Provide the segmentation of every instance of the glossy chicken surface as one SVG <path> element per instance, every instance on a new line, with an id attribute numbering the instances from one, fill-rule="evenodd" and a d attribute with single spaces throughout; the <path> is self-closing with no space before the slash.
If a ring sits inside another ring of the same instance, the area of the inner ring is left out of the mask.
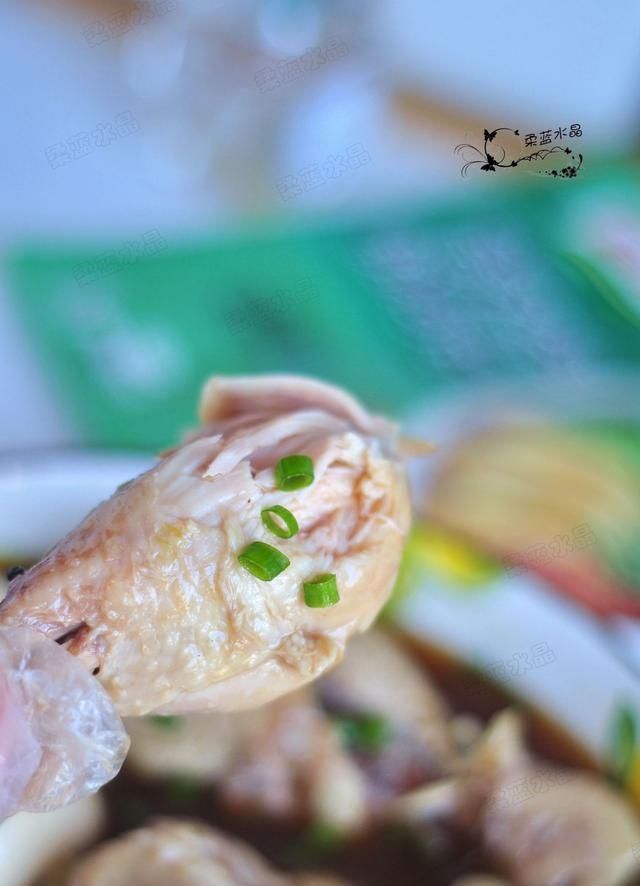
<path id="1" fill-rule="evenodd" d="M 187 442 L 163 455 L 154 468 L 119 489 L 28 572 L 15 578 L 0 609 L 0 626 L 29 626 L 63 643 L 100 680 L 123 716 L 196 710 L 235 710 L 254 707 L 310 682 L 342 658 L 349 637 L 368 628 L 391 592 L 410 518 L 404 471 L 396 455 L 394 427 L 368 414 L 355 400 L 336 388 L 307 379 L 275 376 L 258 378 L 212 379 L 205 388 L 201 405 L 202 426 Z M 275 546 L 291 561 L 289 567 L 271 581 L 261 581 L 240 565 L 237 555 L 256 539 Z M 303 453 L 313 460 L 315 478 L 311 486 L 286 493 L 277 487 L 274 468 L 280 458 Z M 321 573 L 335 573 L 341 600 L 327 609 L 305 606 L 302 583 Z M 261 509 L 279 503 L 295 514 L 301 531 L 290 539 L 275 538 L 261 523 Z"/>
<path id="2" fill-rule="evenodd" d="M 153 780 L 184 774 L 210 783 L 210 807 L 225 808 L 228 822 L 259 816 L 266 822 L 312 822 L 365 849 L 356 883 L 390 883 L 389 872 L 382 877 L 363 859 L 396 828 L 407 829 L 425 853 L 405 881 L 451 886 L 555 886 L 565 882 L 581 886 L 627 886 L 640 874 L 640 828 L 636 811 L 622 793 L 596 772 L 569 768 L 539 756 L 528 747 L 521 715 L 507 706 L 484 723 L 473 715 L 453 710 L 437 684 L 397 638 L 376 627 L 350 643 L 343 662 L 309 687 L 255 711 L 238 714 L 193 715 L 166 723 L 149 718 L 130 721 L 132 748 L 126 769 L 137 778 Z M 394 857 L 399 865 L 413 843 L 409 841 Z M 350 875 L 354 869 L 337 866 L 336 871 Z"/>
<path id="3" fill-rule="evenodd" d="M 545 764 L 531 755 L 523 741 L 521 720 L 515 712 L 507 709 L 494 717 L 468 754 L 462 756 L 450 776 L 401 797 L 395 804 L 396 814 L 420 828 L 429 828 L 441 821 L 475 831 L 494 856 L 514 886 L 554 886 L 560 882 L 579 886 L 620 886 L 636 881 L 640 873 L 640 858 L 635 850 L 640 843 L 640 828 L 636 813 L 623 796 L 598 775 Z"/>
<path id="4" fill-rule="evenodd" d="M 448 771 L 454 752 L 444 700 L 393 638 L 375 628 L 351 641 L 342 664 L 312 685 L 253 711 L 230 714 L 195 714 L 164 723 L 154 718 L 135 718 L 125 721 L 132 743 L 127 765 L 130 770 L 148 778 L 161 778 L 168 774 L 187 775 L 215 783 L 225 804 L 240 813 L 258 813 L 271 818 L 291 820 L 311 819 L 345 833 L 356 833 L 384 813 L 385 804 L 407 787 Z M 371 754 L 356 735 L 353 742 L 345 741 L 345 729 L 359 727 L 358 715 L 364 715 L 374 727 L 382 723 L 385 735 L 370 737 Z M 353 753 L 354 744 L 366 753 Z"/>
<path id="5" fill-rule="evenodd" d="M 83 861 L 69 880 L 67 886 L 177 886 L 274 886 L 340 886 L 341 881 L 320 875 L 286 876 L 275 871 L 251 847 L 203 825 L 185 821 L 159 820 L 154 825 L 135 831 L 96 850 Z"/>

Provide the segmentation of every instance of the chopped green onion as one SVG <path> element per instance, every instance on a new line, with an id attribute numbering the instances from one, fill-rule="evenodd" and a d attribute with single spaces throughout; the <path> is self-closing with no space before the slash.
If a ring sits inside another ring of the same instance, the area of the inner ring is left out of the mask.
<path id="1" fill-rule="evenodd" d="M 374 714 L 361 714 L 363 715 L 343 716 L 338 718 L 337 723 L 344 743 L 349 749 L 371 753 L 379 752 L 391 739 L 391 731 L 389 723 L 384 717 Z"/>
<path id="2" fill-rule="evenodd" d="M 277 536 L 281 538 L 290 538 L 298 532 L 299 528 L 296 518 L 289 510 L 279 505 L 275 505 L 261 510 L 261 517 L 263 525 L 270 531 Z M 285 525 L 283 526 L 270 515 L 275 514 Z"/>
<path id="3" fill-rule="evenodd" d="M 238 559 L 241 565 L 256 577 L 264 581 L 270 581 L 291 565 L 289 559 L 281 552 L 275 548 L 263 542 L 257 541 L 251 543 L 239 554 Z"/>
<path id="4" fill-rule="evenodd" d="M 310 850 L 319 854 L 326 854 L 331 853 L 338 849 L 345 839 L 344 831 L 337 827 L 328 823 L 321 821 L 316 821 L 309 827 L 304 836 L 307 846 Z"/>
<path id="5" fill-rule="evenodd" d="M 339 602 L 340 598 L 335 574 L 321 574 L 303 584 L 304 599 L 307 606 L 315 608 L 322 608 L 331 606 Z"/>
<path id="6" fill-rule="evenodd" d="M 635 749 L 637 742 L 637 728 L 633 711 L 626 704 L 618 707 L 609 730 L 607 754 L 609 766 L 608 767 L 615 781 L 620 785 L 626 785 L 634 761 Z"/>
<path id="7" fill-rule="evenodd" d="M 166 716 L 162 715 L 155 715 L 151 717 L 152 722 L 158 727 L 168 731 L 173 730 L 180 726 L 182 718 L 177 716 L 169 715 Z"/>
<path id="8" fill-rule="evenodd" d="M 174 805 L 182 808 L 187 807 L 191 807 L 198 797 L 203 787 L 202 781 L 195 776 L 185 773 L 173 773 L 166 782 L 165 787 L 165 794 L 168 800 Z"/>
<path id="9" fill-rule="evenodd" d="M 311 485 L 314 479 L 314 471 L 312 459 L 305 455 L 292 455 L 280 459 L 276 465 L 275 470 L 276 481 L 278 488 L 284 491 L 293 491 Z"/>
<path id="10" fill-rule="evenodd" d="M 315 821 L 298 838 L 288 844 L 286 848 L 287 861 L 293 866 L 298 867 L 316 864 L 327 856 L 331 855 L 340 850 L 346 839 L 345 831 L 322 821 Z"/>

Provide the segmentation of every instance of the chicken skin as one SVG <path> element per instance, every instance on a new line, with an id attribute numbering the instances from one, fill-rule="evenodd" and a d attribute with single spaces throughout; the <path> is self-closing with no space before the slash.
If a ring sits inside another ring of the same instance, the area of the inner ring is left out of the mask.
<path id="1" fill-rule="evenodd" d="M 29 626 L 61 643 L 98 677 L 121 715 L 243 709 L 260 705 L 310 682 L 341 659 L 350 636 L 368 628 L 385 602 L 393 585 L 410 519 L 405 473 L 397 456 L 394 426 L 368 413 L 347 394 L 331 386 L 301 377 L 213 378 L 204 388 L 200 411 L 202 426 L 183 444 L 164 454 L 153 468 L 122 487 L 26 573 L 15 578 L 0 609 L 0 626 Z M 269 582 L 256 577 L 237 558 L 255 540 L 273 546 L 290 560 L 288 567 Z M 281 458 L 302 454 L 312 461 L 313 483 L 285 492 L 276 470 Z M 302 584 L 324 574 L 335 574 L 340 599 L 331 606 L 307 606 Z M 261 520 L 261 510 L 279 505 L 294 515 L 300 530 L 290 538 L 278 538 Z"/>
<path id="2" fill-rule="evenodd" d="M 340 886 L 342 881 L 321 875 L 284 875 L 271 868 L 263 858 L 249 846 L 201 824 L 164 819 L 102 846 L 80 863 L 68 882 L 68 886 L 154 886 L 264 886 Z"/>
<path id="3" fill-rule="evenodd" d="M 450 772 L 456 760 L 448 707 L 437 689 L 395 639 L 375 627 L 350 641 L 343 662 L 311 685 L 254 710 L 238 713 L 194 714 L 164 721 L 155 717 L 129 718 L 125 724 L 132 743 L 127 762 L 130 771 L 148 780 L 183 774 L 216 785 L 217 798 L 238 814 L 246 812 L 289 821 L 313 820 L 345 834 L 356 834 L 385 815 L 388 804 L 405 791 Z M 369 744 L 357 729 L 369 721 Z"/>
<path id="4" fill-rule="evenodd" d="M 400 797 L 395 804 L 395 814 L 421 827 L 449 821 L 456 826 L 481 835 L 484 844 L 514 886 L 556 886 L 561 883 L 582 886 L 619 886 L 637 882 L 640 861 L 635 850 L 640 843 L 640 829 L 636 813 L 626 797 L 598 775 L 543 763 L 530 754 L 523 741 L 523 722 L 515 711 L 507 709 L 495 715 L 468 754 L 459 761 L 452 775 Z"/>

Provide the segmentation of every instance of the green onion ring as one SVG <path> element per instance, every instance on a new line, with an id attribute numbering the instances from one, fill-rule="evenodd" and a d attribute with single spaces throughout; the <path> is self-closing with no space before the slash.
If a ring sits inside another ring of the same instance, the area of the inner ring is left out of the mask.
<path id="1" fill-rule="evenodd" d="M 243 567 L 260 580 L 270 581 L 286 569 L 290 564 L 289 559 L 277 549 L 263 542 L 256 541 L 249 544 L 238 556 L 238 560 Z"/>
<path id="2" fill-rule="evenodd" d="M 313 463 L 310 457 L 305 455 L 296 454 L 284 457 L 278 461 L 275 467 L 275 477 L 278 488 L 284 491 L 293 491 L 311 485 L 314 479 L 314 470 Z"/>
<path id="3" fill-rule="evenodd" d="M 280 505 L 274 505 L 261 511 L 261 516 L 262 522 L 265 528 L 280 538 L 289 539 L 298 533 L 299 527 L 294 514 L 284 507 Z M 284 527 L 270 515 L 274 514 L 284 522 Z"/>
<path id="4" fill-rule="evenodd" d="M 304 599 L 307 606 L 314 608 L 325 608 L 336 604 L 340 599 L 336 578 L 336 574 L 320 574 L 303 584 Z"/>

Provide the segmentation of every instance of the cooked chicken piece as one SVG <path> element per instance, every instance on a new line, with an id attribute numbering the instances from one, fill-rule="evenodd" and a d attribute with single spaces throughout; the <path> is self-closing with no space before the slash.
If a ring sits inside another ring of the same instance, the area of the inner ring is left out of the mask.
<path id="1" fill-rule="evenodd" d="M 505 787 L 517 782 L 531 765 L 530 757 L 523 744 L 522 721 L 518 715 L 507 709 L 494 717 L 466 757 L 459 759 L 449 777 L 435 781 L 404 794 L 390 804 L 387 811 L 391 817 L 415 823 L 449 820 L 460 826 L 477 829 L 487 804 L 492 796 L 500 796 Z"/>
<path id="2" fill-rule="evenodd" d="M 621 886 L 632 873 L 640 871 L 640 860 L 633 851 L 640 843 L 640 827 L 637 817 L 622 795 L 597 776 L 538 764 L 526 751 L 522 743 L 521 722 L 515 713 L 507 711 L 496 716 L 456 776 L 410 793 L 396 801 L 390 811 L 396 816 L 416 824 L 447 820 L 479 834 L 489 849 L 502 862 L 515 886 L 553 886 L 564 883 L 580 886 Z"/>
<path id="3" fill-rule="evenodd" d="M 636 850 L 640 843 L 640 829 L 636 815 L 620 793 L 612 788 L 601 778 L 590 774 L 532 767 L 516 786 L 521 798 L 511 802 L 505 797 L 491 799 L 484 816 L 484 836 L 488 847 L 504 862 L 516 886 L 554 886 L 559 883 L 570 883 L 576 886 L 617 886 L 629 882 L 630 875 L 640 873 L 640 859 Z"/>
<path id="4" fill-rule="evenodd" d="M 418 825 L 446 820 L 454 820 L 457 814 L 460 798 L 460 784 L 454 777 L 441 779 L 407 792 L 390 802 L 386 809 L 386 813 L 389 818 Z"/>
<path id="5" fill-rule="evenodd" d="M 338 880 L 317 875 L 288 876 L 275 871 L 249 846 L 201 824 L 166 820 L 158 820 L 154 825 L 134 831 L 97 849 L 81 862 L 69 881 L 67 886 L 179 886 L 282 886 L 339 886 Z"/>
<path id="6" fill-rule="evenodd" d="M 309 688 L 289 695 L 255 711 L 229 714 L 192 715 L 166 721 L 155 718 L 133 718 L 126 723 L 133 743 L 127 765 L 146 776 L 164 777 L 169 773 L 185 773 L 217 783 L 222 794 L 231 802 L 271 816 L 310 816 L 346 831 L 354 831 L 379 812 L 388 798 L 449 768 L 454 751 L 447 726 L 447 707 L 427 678 L 397 642 L 377 628 L 350 642 L 343 664 Z M 366 739 L 367 715 L 377 715 L 384 735 L 373 734 L 373 748 L 344 740 L 351 726 L 358 730 L 358 716 L 363 714 Z M 337 721 L 322 708 L 321 698 L 344 716 Z"/>
<path id="7" fill-rule="evenodd" d="M 125 726 L 131 740 L 131 745 L 125 767 L 146 778 L 159 779 L 174 775 L 185 775 L 207 782 L 215 782 L 222 778 L 243 747 L 248 737 L 248 731 L 276 701 L 254 711 L 233 713 L 192 714 L 176 717 L 159 717 L 153 716 L 129 718 L 125 719 Z"/>
<path id="8" fill-rule="evenodd" d="M 219 783 L 223 794 L 231 803 L 245 805 L 270 815 L 292 817 L 303 813 L 346 832 L 359 828 L 367 818 L 367 784 L 363 772 L 342 746 L 337 729 L 324 712 L 315 704 L 310 693 L 303 691 L 277 701 L 261 710 L 244 716 L 251 719 L 253 727 L 243 727 L 244 741 L 235 758 Z"/>
<path id="9" fill-rule="evenodd" d="M 450 729 L 455 748 L 461 754 L 467 754 L 480 737 L 483 731 L 483 723 L 478 717 L 463 713 L 454 715 L 449 722 Z"/>
<path id="10" fill-rule="evenodd" d="M 502 792 L 525 775 L 533 763 L 524 743 L 522 718 L 512 710 L 506 709 L 495 715 L 490 721 L 486 729 L 459 768 L 459 774 L 456 782 L 458 787 L 457 816 L 469 827 L 475 827 L 481 814 L 490 798 L 502 796 Z"/>
<path id="11" fill-rule="evenodd" d="M 391 734 L 388 744 L 387 768 L 393 766 L 392 754 L 396 758 L 400 752 L 406 763 L 421 773 L 422 779 L 442 774 L 450 768 L 455 754 L 454 742 L 450 727 L 450 713 L 443 698 L 422 669 L 415 664 L 401 645 L 388 634 L 376 629 L 354 639 L 350 645 L 348 654 L 338 667 L 326 675 L 316 689 L 331 708 L 342 711 L 379 715 L 388 726 Z"/>
<path id="12" fill-rule="evenodd" d="M 212 379 L 205 388 L 201 406 L 202 429 L 190 441 L 163 456 L 154 468 L 122 487 L 36 565 L 12 581 L 7 599 L 0 605 L 0 625 L 28 625 L 55 639 L 67 638 L 66 646 L 99 678 L 123 715 L 252 708 L 310 682 L 341 659 L 349 636 L 367 629 L 391 592 L 409 522 L 409 506 L 404 471 L 396 457 L 393 427 L 369 414 L 347 394 L 331 386 L 300 378 L 274 376 L 263 378 Z M 274 545 L 290 559 L 290 566 L 270 582 L 259 580 L 239 564 L 238 555 L 255 540 Z M 281 457 L 301 453 L 313 459 L 315 478 L 311 485 L 288 492 L 279 490 L 274 469 Z M 323 609 L 305 605 L 302 583 L 322 573 L 336 573 L 340 602 Z M 261 509 L 281 504 L 296 516 L 301 531 L 287 540 L 275 537 L 261 523 Z"/>
<path id="13" fill-rule="evenodd" d="M 48 813 L 20 813 L 3 822 L 0 828 L 0 866 L 2 886 L 25 886 L 33 883 L 35 877 L 40 874 L 51 864 L 63 858 L 74 856 L 97 838 L 104 825 L 105 814 L 102 800 L 97 794 Z M 43 879 L 42 883 L 50 882 Z"/>
<path id="14" fill-rule="evenodd" d="M 368 817 L 366 776 L 343 747 L 336 726 L 316 704 L 309 690 L 299 690 L 254 711 L 231 714 L 189 715 L 167 723 L 150 718 L 137 718 L 127 721 L 133 746 L 126 765 L 147 776 L 164 777 L 168 774 L 189 774 L 217 783 L 221 794 L 232 805 L 270 816 L 294 819 L 309 816 L 344 831 L 357 830 Z"/>
<path id="15" fill-rule="evenodd" d="M 470 809 L 475 809 L 483 794 L 487 797 L 482 813 L 482 830 L 485 842 L 491 851 L 504 862 L 516 886 L 551 886 L 563 882 L 584 886 L 616 886 L 623 883 L 632 872 L 640 870 L 640 860 L 633 857 L 633 849 L 640 844 L 640 827 L 637 817 L 621 793 L 610 787 L 601 777 L 537 763 L 524 749 L 521 723 L 515 714 L 504 712 L 495 718 L 474 752 L 464 776 L 463 803 L 468 818 Z"/>

